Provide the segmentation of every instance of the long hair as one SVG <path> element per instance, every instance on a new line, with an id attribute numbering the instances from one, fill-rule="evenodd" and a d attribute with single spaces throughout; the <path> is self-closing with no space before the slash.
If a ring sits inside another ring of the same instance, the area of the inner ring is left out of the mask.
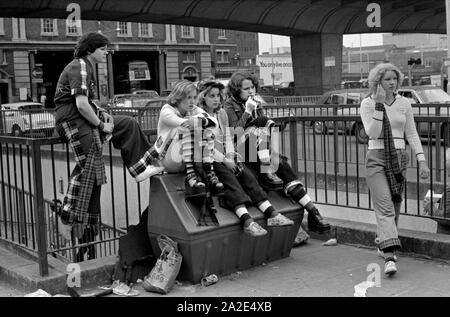
<path id="1" fill-rule="evenodd" d="M 74 58 L 80 58 L 84 57 L 88 55 L 88 53 L 92 53 L 98 48 L 110 44 L 109 39 L 104 35 L 100 33 L 96 32 L 91 32 L 83 34 L 79 40 L 74 50 Z"/>
<path id="2" fill-rule="evenodd" d="M 198 106 L 206 110 L 206 102 L 205 98 L 208 93 L 214 88 L 219 88 L 220 102 L 222 104 L 224 100 L 223 92 L 224 86 L 222 83 L 214 81 L 207 81 L 205 82 L 200 82 L 198 85 L 199 92 L 198 99 Z M 217 107 L 219 108 L 214 109 L 214 113 L 219 111 L 221 107 Z"/>
<path id="3" fill-rule="evenodd" d="M 178 82 L 177 82 L 174 87 L 170 94 L 168 95 L 167 100 L 167 101 L 171 106 L 178 107 L 178 105 L 182 100 L 186 98 L 190 91 L 195 90 L 197 90 L 197 88 L 193 82 L 186 80 L 182 80 Z"/>
<path id="4" fill-rule="evenodd" d="M 253 74 L 246 72 L 237 72 L 233 73 L 229 81 L 227 86 L 228 88 L 228 94 L 239 100 L 241 98 L 239 98 L 241 91 L 241 86 L 243 81 L 247 79 L 251 81 L 255 87 L 256 92 L 258 91 L 259 87 L 259 83 L 257 79 Z"/>
<path id="5" fill-rule="evenodd" d="M 399 69 L 399 68 L 394 65 L 390 63 L 380 63 L 370 70 L 368 77 L 368 81 L 370 93 L 369 95 L 374 95 L 376 91 L 378 84 L 380 84 L 382 79 L 387 71 L 392 71 L 396 73 L 397 77 L 397 84 L 396 91 L 400 87 L 403 81 L 404 76 Z"/>

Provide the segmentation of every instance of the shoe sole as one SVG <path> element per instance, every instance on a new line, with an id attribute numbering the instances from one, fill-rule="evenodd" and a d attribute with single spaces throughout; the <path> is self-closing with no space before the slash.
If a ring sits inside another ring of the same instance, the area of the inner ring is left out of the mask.
<path id="1" fill-rule="evenodd" d="M 271 225 L 267 224 L 267 227 L 283 227 L 292 226 L 294 223 L 290 224 L 286 224 L 278 225 Z"/>
<path id="2" fill-rule="evenodd" d="M 395 270 L 391 271 L 385 272 L 385 276 L 386 275 L 389 277 L 393 276 L 396 272 L 397 274 L 397 270 Z"/>
<path id="3" fill-rule="evenodd" d="M 256 237 L 254 238 L 259 237 L 261 237 L 267 235 L 267 233 L 256 235 L 252 234 L 248 232 L 244 231 L 245 234 L 251 237 Z"/>

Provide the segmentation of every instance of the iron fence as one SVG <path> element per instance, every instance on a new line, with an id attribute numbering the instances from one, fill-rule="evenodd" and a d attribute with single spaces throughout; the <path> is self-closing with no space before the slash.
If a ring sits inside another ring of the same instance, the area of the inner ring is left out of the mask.
<path id="1" fill-rule="evenodd" d="M 67 145 L 58 137 L 37 138 L 0 135 L 0 239 L 35 254 L 42 275 L 48 274 L 48 256 L 53 256 L 68 262 L 76 262 L 92 257 L 99 257 L 117 254 L 119 237 L 125 234 L 130 225 L 138 223 L 142 212 L 148 204 L 149 194 L 149 182 L 137 184 L 128 173 L 121 159 L 119 151 L 108 144 L 104 147 L 104 152 L 108 183 L 102 188 L 101 221 L 96 230 L 78 239 L 73 236 L 66 240 L 54 212 L 55 202 L 64 196 L 68 179 L 75 163 Z M 348 127 L 360 125 L 361 120 L 354 107 L 347 107 L 307 105 L 303 106 L 275 106 L 266 108 L 267 112 L 285 128 L 279 136 L 280 151 L 289 157 L 293 169 L 297 171 L 314 200 L 319 203 L 353 208 L 372 209 L 370 195 L 365 182 L 365 156 L 367 144 L 361 143 L 356 134 L 357 130 Z M 427 115 L 415 117 L 416 125 L 420 131 L 425 152 L 431 171 L 430 179 L 426 182 L 419 179 L 414 153 L 408 148 L 411 160 L 408 166 L 404 213 L 421 217 L 428 217 L 447 224 L 450 217 L 448 195 L 444 195 L 440 209 L 425 212 L 423 201 L 426 192 L 431 189 L 436 193 L 446 193 L 447 186 L 446 148 L 449 144 L 449 135 L 441 127 L 449 127 L 450 120 L 447 116 Z M 153 144 L 160 109 L 156 108 L 140 109 L 130 114 L 141 124 Z M 120 108 L 109 110 L 114 114 L 123 114 Z M 316 122 L 324 128 L 318 130 Z M 350 111 L 346 116 L 344 109 Z"/>

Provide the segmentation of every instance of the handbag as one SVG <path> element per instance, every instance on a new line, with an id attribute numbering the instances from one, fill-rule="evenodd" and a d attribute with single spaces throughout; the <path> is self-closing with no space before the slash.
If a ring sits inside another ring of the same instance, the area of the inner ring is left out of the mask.
<path id="1" fill-rule="evenodd" d="M 181 266 L 182 256 L 178 249 L 178 244 L 168 237 L 164 235 L 157 236 L 158 245 L 162 251 L 160 256 L 152 270 L 144 279 L 143 287 L 146 291 L 159 293 L 163 294 L 167 294 L 172 288 Z"/>

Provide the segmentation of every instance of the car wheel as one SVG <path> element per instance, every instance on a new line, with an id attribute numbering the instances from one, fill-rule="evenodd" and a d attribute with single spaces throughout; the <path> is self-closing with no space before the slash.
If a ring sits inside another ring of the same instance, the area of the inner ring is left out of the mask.
<path id="1" fill-rule="evenodd" d="M 367 144 L 369 139 L 369 138 L 366 133 L 363 124 L 360 122 L 356 122 L 355 125 L 354 132 L 357 142 L 361 144 Z"/>
<path id="2" fill-rule="evenodd" d="M 326 133 L 326 127 L 325 127 L 323 122 L 317 121 L 316 122 L 312 122 L 311 125 L 315 134 L 321 134 Z"/>
<path id="3" fill-rule="evenodd" d="M 14 136 L 20 137 L 23 136 L 23 133 L 20 127 L 21 126 L 15 125 L 12 127 L 11 134 Z"/>

